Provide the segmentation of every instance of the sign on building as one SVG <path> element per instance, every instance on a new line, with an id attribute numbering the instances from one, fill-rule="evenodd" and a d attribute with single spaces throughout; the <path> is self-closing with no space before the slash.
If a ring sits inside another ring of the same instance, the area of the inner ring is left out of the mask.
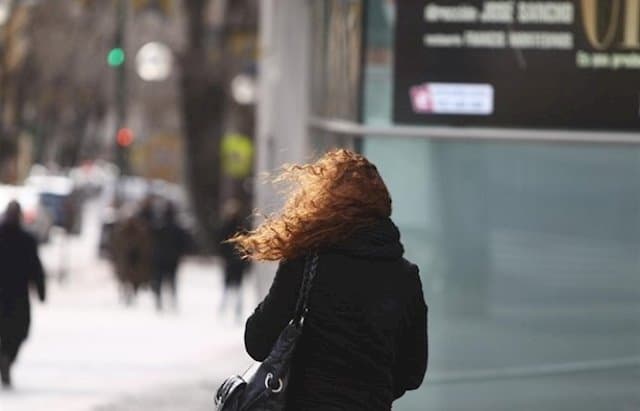
<path id="1" fill-rule="evenodd" d="M 251 172 L 253 161 L 253 157 L 254 149 L 253 144 L 249 136 L 239 133 L 229 133 L 224 135 L 221 141 L 221 152 L 222 168 L 224 173 L 229 176 L 237 179 L 248 177 Z"/>
<path id="2" fill-rule="evenodd" d="M 394 79 L 394 122 L 403 124 L 584 130 L 640 130 L 640 0 L 511 0 L 507 1 L 453 0 L 397 0 Z"/>

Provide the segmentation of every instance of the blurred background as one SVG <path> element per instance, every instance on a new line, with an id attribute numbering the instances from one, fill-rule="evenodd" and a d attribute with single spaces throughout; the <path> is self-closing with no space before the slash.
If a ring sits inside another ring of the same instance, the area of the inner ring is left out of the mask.
<path id="1" fill-rule="evenodd" d="M 398 401 L 396 410 L 640 410 L 640 91 L 640 6 L 636 0 L 577 1 L 291 0 L 0 0 L 0 210 L 14 198 L 22 204 L 26 227 L 38 238 L 50 293 L 46 305 L 34 304 L 32 331 L 14 369 L 14 390 L 0 393 L 1 410 L 211 410 L 213 392 L 223 378 L 251 364 L 242 347 L 243 320 L 269 287 L 275 268 L 271 263 L 242 268 L 239 278 L 224 273 L 228 255 L 219 240 L 241 225 L 256 207 L 269 212 L 283 201 L 261 177 L 287 162 L 306 161 L 332 147 L 347 147 L 360 151 L 376 163 L 390 189 L 408 258 L 419 264 L 429 308 L 430 362 L 425 385 Z M 182 259 L 177 271 L 177 292 L 161 291 L 149 270 L 159 254 L 147 244 L 168 225 L 179 227 L 166 241 L 179 241 Z"/>

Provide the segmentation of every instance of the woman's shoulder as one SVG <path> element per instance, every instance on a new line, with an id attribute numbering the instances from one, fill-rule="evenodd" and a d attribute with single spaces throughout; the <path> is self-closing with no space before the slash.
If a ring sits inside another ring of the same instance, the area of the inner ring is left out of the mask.
<path id="1" fill-rule="evenodd" d="M 406 271 L 406 290 L 407 302 L 413 307 L 420 310 L 426 310 L 427 304 L 426 306 L 424 291 L 419 267 L 415 264 L 403 258 L 402 263 Z"/>
<path id="2" fill-rule="evenodd" d="M 296 285 L 302 281 L 305 265 L 306 256 L 298 257 L 279 261 L 274 281 L 274 283 L 287 284 L 289 286 Z"/>
<path id="3" fill-rule="evenodd" d="M 294 258 L 281 260 L 278 264 L 278 272 L 287 273 L 301 273 L 304 268 L 305 263 L 307 256 L 300 256 Z"/>
<path id="4" fill-rule="evenodd" d="M 403 257 L 403 258 L 399 259 L 399 263 L 403 270 L 408 275 L 414 280 L 419 280 L 420 278 L 420 270 L 418 266 L 407 259 Z"/>
<path id="5" fill-rule="evenodd" d="M 328 250 L 320 253 L 319 263 L 320 271 L 329 271 L 337 273 L 349 273 L 359 278 L 365 275 L 372 286 L 376 278 L 383 282 L 391 276 L 394 282 L 400 281 L 410 288 L 421 287 L 419 267 L 404 257 L 400 257 L 396 259 L 368 259 L 347 255 L 338 251 Z M 304 261 L 296 263 L 302 265 Z M 340 275 L 341 278 L 345 279 L 344 275 Z"/>

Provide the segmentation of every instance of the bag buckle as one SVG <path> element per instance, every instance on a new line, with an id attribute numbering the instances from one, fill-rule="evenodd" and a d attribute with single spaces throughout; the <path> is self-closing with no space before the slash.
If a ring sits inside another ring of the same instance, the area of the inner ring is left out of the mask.
<path id="1" fill-rule="evenodd" d="M 275 394 L 279 393 L 283 390 L 284 386 L 284 384 L 281 378 L 278 378 L 277 383 L 278 381 L 278 384 L 276 388 L 272 387 L 271 384 L 273 380 L 274 376 L 272 373 L 268 373 L 265 379 L 265 387 L 270 390 Z"/>

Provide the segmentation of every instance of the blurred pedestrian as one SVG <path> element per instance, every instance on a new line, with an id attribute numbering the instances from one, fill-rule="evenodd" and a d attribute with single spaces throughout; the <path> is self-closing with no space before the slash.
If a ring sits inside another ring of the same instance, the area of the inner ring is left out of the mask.
<path id="1" fill-rule="evenodd" d="M 150 202 L 144 200 L 138 212 L 117 222 L 113 231 L 111 243 L 115 273 L 120 286 L 121 295 L 126 305 L 133 303 L 138 292 L 141 288 L 151 283 L 152 261 L 152 210 Z"/>
<path id="2" fill-rule="evenodd" d="M 265 361 L 281 332 L 294 317 L 307 256 L 318 255 L 314 278 L 310 284 L 308 311 L 300 312 L 305 318 L 298 323 L 303 328 L 294 353 L 286 393 L 286 410 L 390 410 L 395 399 L 421 385 L 427 366 L 427 311 L 417 266 L 404 259 L 399 230 L 391 219 L 391 197 L 375 166 L 362 156 L 347 150 L 337 150 L 328 153 L 315 163 L 287 168 L 279 180 L 292 183 L 290 194 L 280 214 L 268 219 L 254 231 L 234 237 L 232 241 L 249 257 L 255 260 L 279 260 L 280 264 L 268 294 L 246 323 L 245 345 L 249 354 L 257 361 Z M 279 392 L 285 383 L 276 376 L 273 389 Z"/>
<path id="3" fill-rule="evenodd" d="M 156 306 L 159 311 L 163 308 L 163 301 L 162 296 L 164 285 L 168 286 L 172 297 L 173 309 L 177 308 L 177 275 L 180 262 L 187 250 L 188 239 L 186 231 L 178 224 L 176 206 L 170 201 L 167 203 L 162 216 L 157 224 L 153 227 L 153 261 L 152 286 L 156 300 Z"/>
<path id="4" fill-rule="evenodd" d="M 223 312 L 231 299 L 235 299 L 235 313 L 238 320 L 242 320 L 242 308 L 243 304 L 242 291 L 242 284 L 244 275 L 250 265 L 249 261 L 245 259 L 238 253 L 233 244 L 226 241 L 235 234 L 245 229 L 244 223 L 247 217 L 243 212 L 241 203 L 237 200 L 233 199 L 228 201 L 224 204 L 223 211 L 223 222 L 221 232 L 221 254 L 224 264 L 224 290 L 220 305 L 220 311 Z"/>
<path id="5" fill-rule="evenodd" d="M 45 282 L 43 268 L 39 259 L 36 240 L 22 228 L 22 212 L 19 204 L 13 200 L 7 207 L 3 220 L 0 224 L 0 263 L 3 267 L 0 271 L 0 371 L 2 384 L 5 388 L 11 386 L 11 368 L 17 358 L 21 345 L 28 336 L 30 325 L 30 310 L 29 287 L 34 287 L 41 302 L 45 302 Z"/>

